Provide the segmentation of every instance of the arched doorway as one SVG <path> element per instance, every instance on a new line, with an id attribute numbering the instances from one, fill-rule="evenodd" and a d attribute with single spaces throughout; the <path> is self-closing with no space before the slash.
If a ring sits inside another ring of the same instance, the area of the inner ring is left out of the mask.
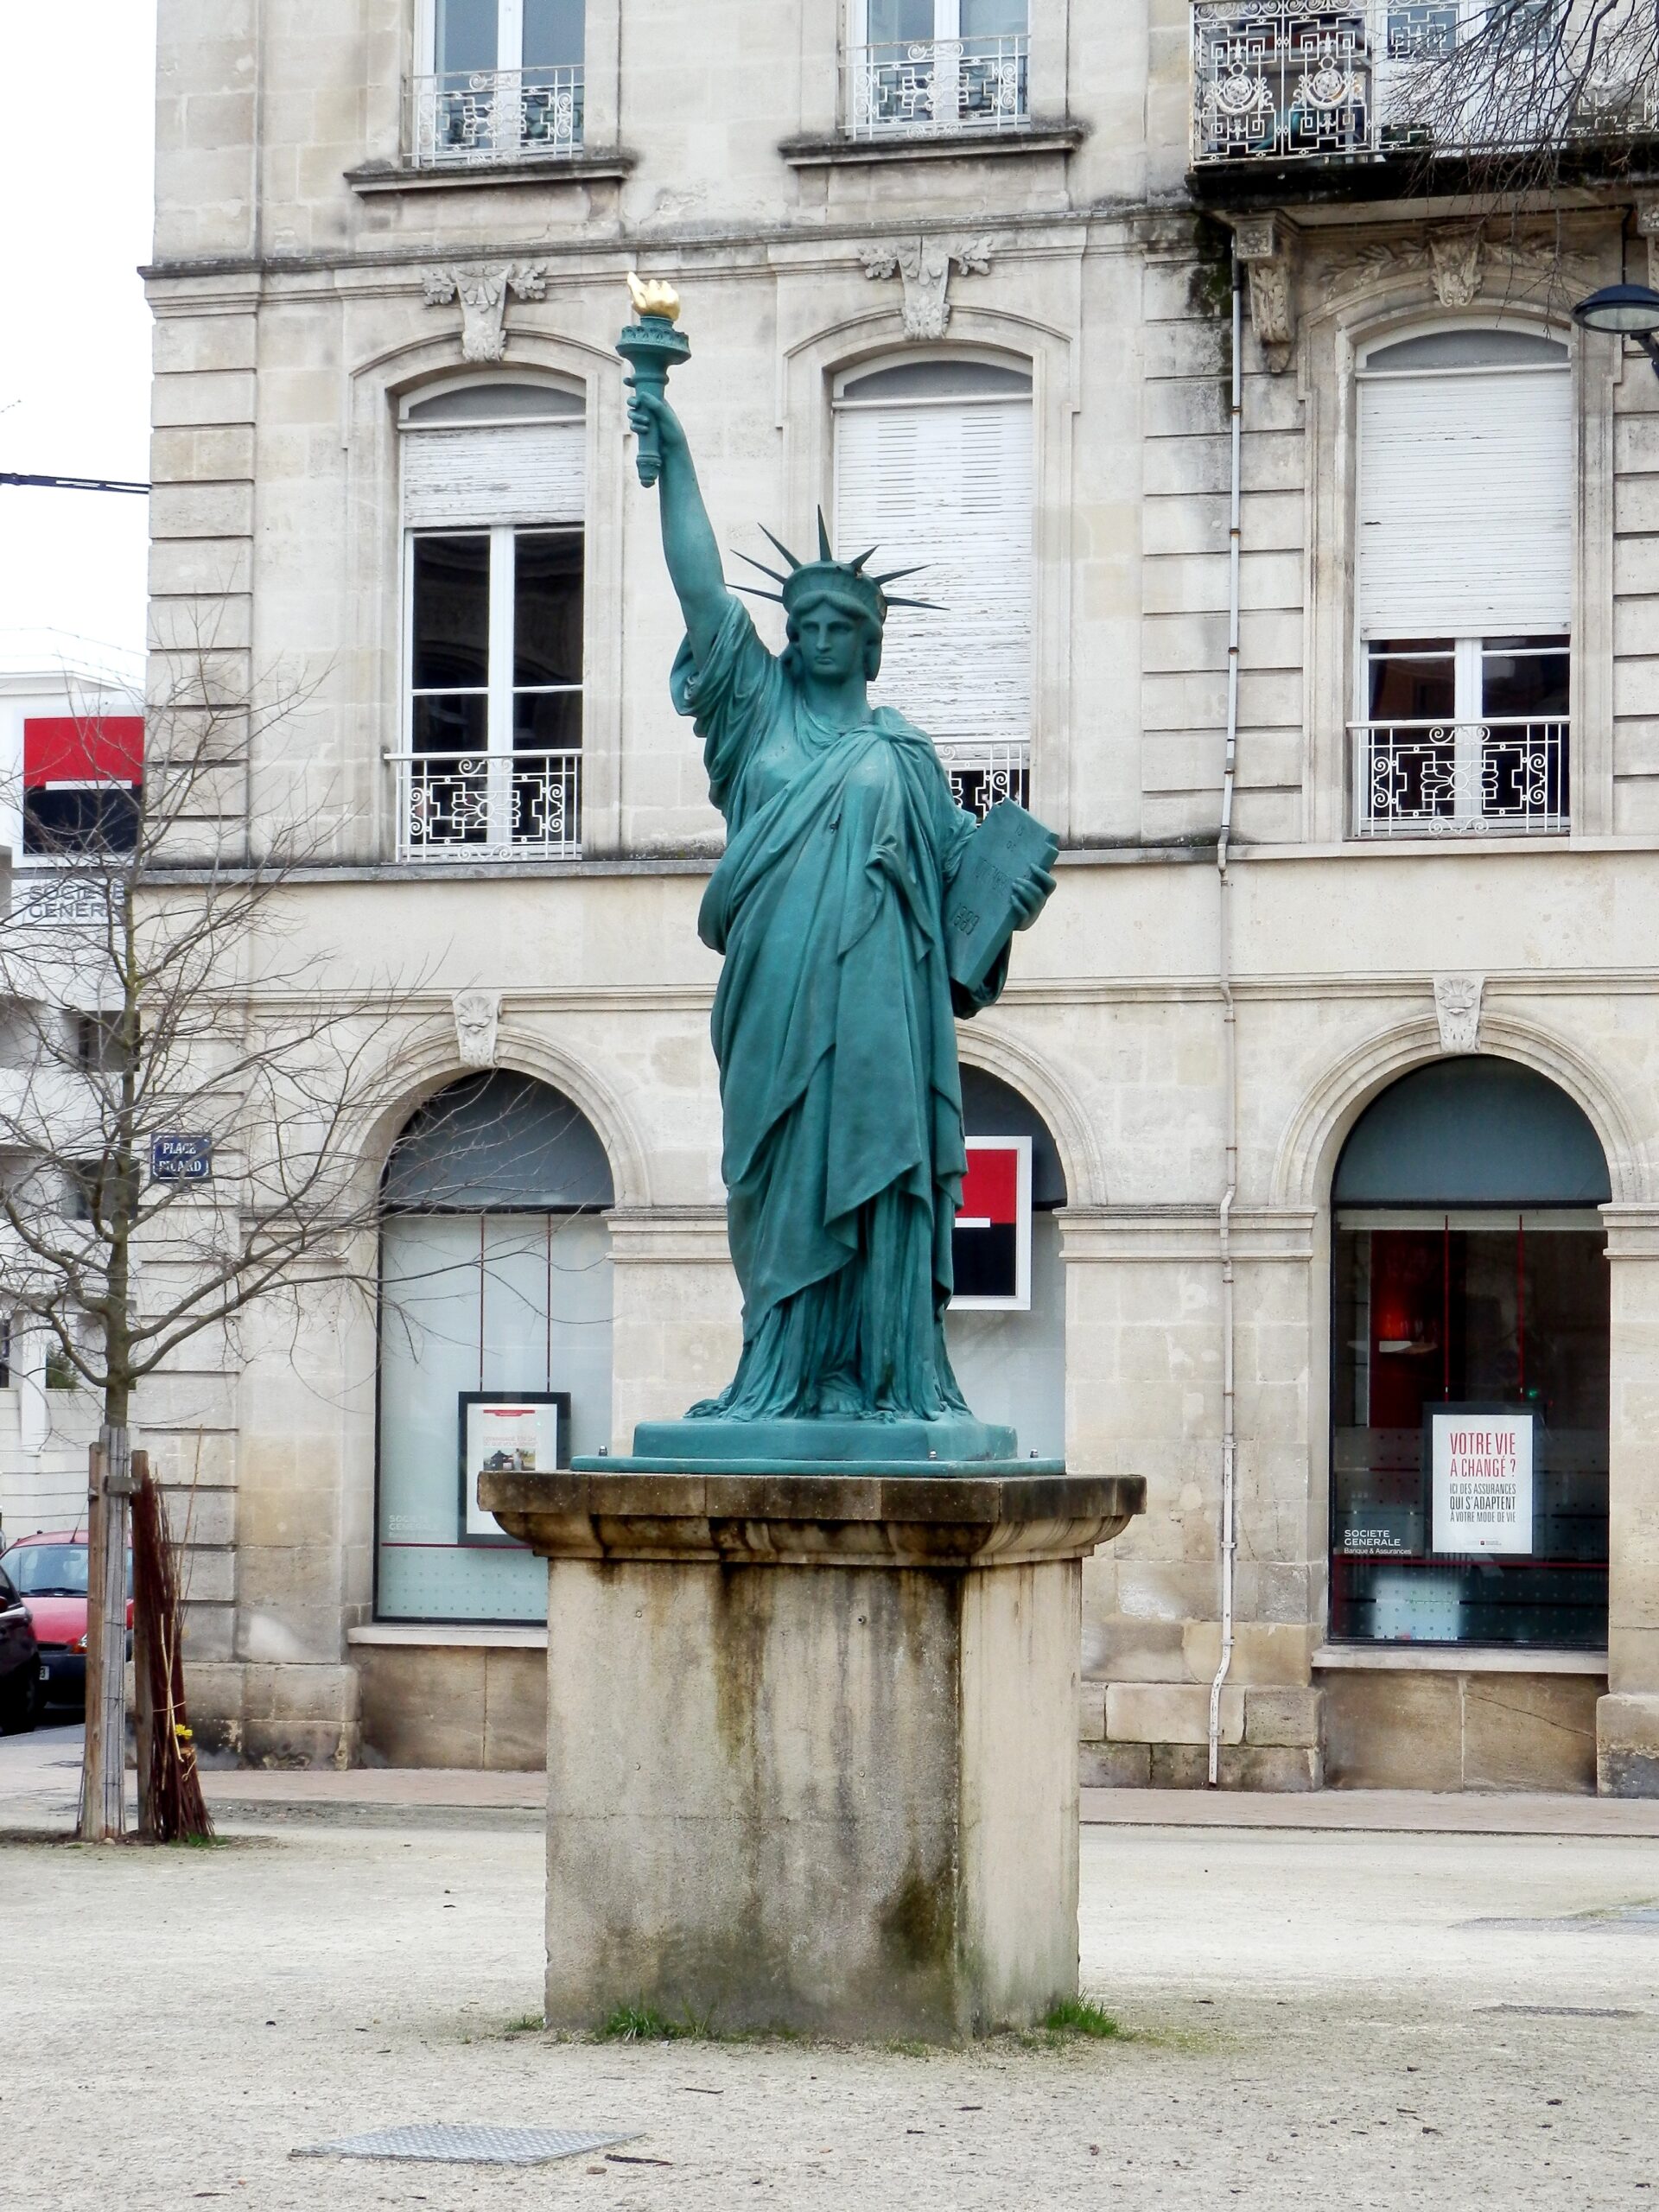
<path id="1" fill-rule="evenodd" d="M 1014 1426 L 1023 1451 L 1058 1458 L 1065 1449 L 1065 1294 L 1058 1213 L 1067 1201 L 1064 1172 L 1052 1134 L 1036 1109 L 1017 1090 L 981 1070 L 965 1065 L 961 1071 L 969 1170 L 954 1241 L 957 1295 L 946 1318 L 946 1338 L 952 1365 L 970 1408 L 982 1420 Z"/>
<path id="2" fill-rule="evenodd" d="M 1337 1642 L 1599 1649 L 1606 1644 L 1610 1299 L 1601 1206 L 1611 1198 L 1606 1160 L 1581 1109 L 1545 1077 L 1516 1063 L 1484 1057 L 1449 1058 L 1403 1077 L 1371 1103 L 1349 1135 L 1334 1176 L 1330 1637 Z"/>
<path id="3" fill-rule="evenodd" d="M 453 1083 L 417 1110 L 395 1144 L 383 1179 L 376 1611 L 385 1620 L 496 1622 L 545 1618 L 546 1571 L 476 1506 L 476 1476 L 482 1464 L 555 1465 L 608 1442 L 611 1409 L 612 1295 L 609 1235 L 601 1214 L 613 1200 L 609 1163 L 592 1125 L 563 1095 L 525 1076 L 497 1071 Z"/>

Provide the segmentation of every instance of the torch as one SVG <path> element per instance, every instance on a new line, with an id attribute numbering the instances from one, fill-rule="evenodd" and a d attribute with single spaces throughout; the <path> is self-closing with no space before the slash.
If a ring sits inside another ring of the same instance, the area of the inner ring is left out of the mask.
<path id="1" fill-rule="evenodd" d="M 636 319 L 622 330 L 615 350 L 632 366 L 634 388 L 660 400 L 664 397 L 670 366 L 690 358 L 690 340 L 676 327 L 681 304 L 676 290 L 667 283 L 655 279 L 643 282 L 632 271 L 627 279 Z M 642 486 L 654 486 L 660 473 L 662 456 L 655 425 L 639 433 L 636 463 Z"/>

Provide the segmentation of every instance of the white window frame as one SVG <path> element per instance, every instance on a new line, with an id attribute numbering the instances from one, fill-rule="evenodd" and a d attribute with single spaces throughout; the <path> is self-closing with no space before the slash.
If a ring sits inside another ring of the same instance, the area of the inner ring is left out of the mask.
<path id="1" fill-rule="evenodd" d="M 963 128 L 961 114 L 962 29 L 960 0 L 932 0 L 932 31 L 912 42 L 918 47 L 932 46 L 932 124 L 918 127 L 917 135 L 935 131 L 951 136 Z M 848 0 L 847 39 L 849 62 L 853 68 L 874 67 L 870 59 L 876 50 L 870 27 L 871 0 Z M 1032 0 L 1026 0 L 1026 29 L 1006 36 L 1026 41 L 1026 67 L 1029 70 Z M 871 135 L 903 137 L 909 134 L 904 123 L 887 123 Z M 1030 119 L 1029 85 L 1017 119 L 1022 125 Z M 849 126 L 853 125 L 851 79 L 849 75 Z M 947 124 L 939 123 L 941 114 L 952 118 Z"/>
<path id="2" fill-rule="evenodd" d="M 476 378 L 461 378 L 426 386 L 406 396 L 399 411 L 399 503 L 401 620 L 400 750 L 406 757 L 415 753 L 415 704 L 420 696 L 478 696 L 486 698 L 486 781 L 488 843 L 493 847 L 510 845 L 513 798 L 514 703 L 518 694 L 575 696 L 583 700 L 583 747 L 586 741 L 588 532 L 586 515 L 581 521 L 469 522 L 458 518 L 429 525 L 409 523 L 402 481 L 404 439 L 467 429 L 493 431 L 570 424 L 575 418 L 568 411 L 505 416 L 448 416 L 428 424 L 411 418 L 410 409 L 431 399 L 487 385 Z M 489 541 L 486 684 L 418 690 L 414 683 L 415 547 L 419 539 L 483 537 Z M 575 537 L 582 543 L 584 611 L 581 681 L 569 684 L 520 686 L 514 682 L 517 545 L 520 537 Z M 518 374 L 498 380 L 521 387 L 540 382 L 565 397 L 573 397 L 563 385 Z M 585 411 L 582 418 L 585 446 L 588 430 Z M 454 858 L 465 858 L 465 848 L 456 848 Z"/>
<path id="3" fill-rule="evenodd" d="M 1572 375 L 1570 356 L 1558 365 L 1541 360 L 1463 367 L 1392 369 L 1370 365 L 1379 354 L 1414 339 L 1494 326 L 1476 317 L 1440 318 L 1375 334 L 1357 350 L 1354 368 L 1355 390 L 1366 382 L 1418 382 L 1466 377 Z M 1436 633 L 1450 639 L 1453 663 L 1453 773 L 1457 789 L 1464 794 L 1479 791 L 1484 714 L 1483 658 L 1487 634 L 1462 635 L 1450 624 Z M 1356 516 L 1351 608 L 1353 724 L 1369 727 L 1372 640 L 1364 634 L 1359 587 L 1358 523 Z M 1463 838 L 1483 832 L 1502 836 L 1506 823 L 1465 805 L 1440 825 Z M 1352 834 L 1363 839 L 1369 834 L 1357 749 L 1353 751 Z M 1575 681 L 1579 664 L 1576 552 L 1572 607 L 1567 630 L 1560 634 Z M 1566 715 L 1568 784 L 1576 810 L 1580 765 L 1572 750 L 1577 716 Z M 1553 324 L 1540 323 L 1528 334 L 1567 342 Z"/>

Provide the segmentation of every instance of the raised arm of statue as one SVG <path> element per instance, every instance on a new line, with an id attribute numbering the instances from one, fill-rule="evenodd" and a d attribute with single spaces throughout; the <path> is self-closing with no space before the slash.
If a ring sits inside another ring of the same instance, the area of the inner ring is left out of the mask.
<path id="1" fill-rule="evenodd" d="M 662 532 L 666 565 L 681 607 L 694 657 L 701 666 L 712 647 L 730 601 L 717 543 L 704 505 L 683 428 L 667 401 L 635 389 L 629 402 L 630 423 L 638 433 L 654 425 L 662 453 L 658 483 Z"/>

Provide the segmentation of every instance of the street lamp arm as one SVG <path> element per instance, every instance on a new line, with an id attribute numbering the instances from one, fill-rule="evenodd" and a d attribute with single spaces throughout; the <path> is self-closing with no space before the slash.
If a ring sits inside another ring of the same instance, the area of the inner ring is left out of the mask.
<path id="1" fill-rule="evenodd" d="M 148 482 L 129 481 L 0 471 L 0 486 L 52 488 L 139 495 L 148 495 L 152 488 Z"/>

